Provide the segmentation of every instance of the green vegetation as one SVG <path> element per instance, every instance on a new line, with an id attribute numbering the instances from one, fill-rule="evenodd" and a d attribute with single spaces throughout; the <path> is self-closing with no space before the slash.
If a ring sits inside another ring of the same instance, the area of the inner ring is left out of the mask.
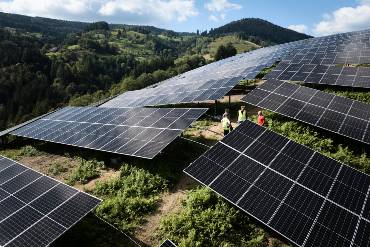
<path id="1" fill-rule="evenodd" d="M 236 21 L 234 21 L 223 26 L 210 30 L 208 34 L 210 36 L 216 37 L 228 35 L 232 34 L 237 36 L 245 40 L 248 40 L 258 45 L 267 46 L 265 45 L 283 43 L 309 38 L 310 36 L 293 31 L 273 24 L 267 21 L 261 19 L 255 18 L 246 18 Z"/>
<path id="2" fill-rule="evenodd" d="M 48 169 L 48 173 L 54 176 L 56 176 L 62 173 L 67 171 L 68 170 L 59 163 L 55 162 L 54 161 Z"/>
<path id="3" fill-rule="evenodd" d="M 268 246 L 268 241 L 263 231 L 256 227 L 246 215 L 246 214 L 235 208 L 214 193 L 208 189 L 203 187 L 189 192 L 185 201 L 183 210 L 179 213 L 169 215 L 161 221 L 160 229 L 162 238 L 167 238 L 172 240 L 180 246 L 239 246 L 258 247 Z"/>
<path id="4" fill-rule="evenodd" d="M 237 53 L 237 51 L 235 47 L 230 43 L 229 42 L 226 46 L 222 45 L 219 46 L 216 52 L 215 56 L 214 56 L 216 61 L 224 59 L 230 57 L 235 56 Z"/>
<path id="5" fill-rule="evenodd" d="M 200 35 L 193 33 L 180 33 L 148 26 L 116 25 L 110 25 L 104 22 L 88 23 L 64 21 L 0 13 L 0 51 L 2 55 L 0 59 L 0 129 L 6 128 L 40 115 L 58 107 L 68 104 L 75 105 L 87 105 L 98 100 L 105 99 L 128 90 L 139 89 L 206 64 L 205 57 L 212 62 L 210 55 L 219 59 L 235 54 L 235 49 L 230 53 L 217 52 L 218 46 L 229 48 L 235 47 L 238 53 L 259 47 L 251 42 L 255 41 L 262 45 L 290 41 L 308 37 L 279 27 L 261 20 L 249 19 L 234 23 L 230 27 L 230 33 L 225 33 L 225 27 Z M 245 32 L 240 33 L 240 28 L 245 28 Z M 279 36 L 279 40 L 270 38 Z"/>
<path id="6" fill-rule="evenodd" d="M 361 150 L 357 150 L 352 146 L 348 146 L 338 142 L 329 137 L 329 134 L 325 134 L 319 133 L 307 125 L 293 121 L 274 113 L 265 112 L 265 116 L 269 123 L 269 128 L 295 141 L 313 149 L 323 154 L 333 158 L 364 172 L 370 174 L 370 159 L 366 153 L 361 153 Z M 253 116 L 253 120 L 256 121 L 256 116 Z"/>
<path id="7" fill-rule="evenodd" d="M 40 155 L 41 152 L 34 147 L 29 145 L 22 147 L 19 152 L 19 155 L 22 156 L 30 157 L 38 155 Z"/>
<path id="8" fill-rule="evenodd" d="M 226 35 L 228 36 L 219 37 L 217 38 L 208 45 L 208 52 L 210 53 L 211 57 L 215 57 L 217 50 L 221 45 L 225 46 L 230 43 L 230 44 L 236 48 L 237 52 L 238 53 L 242 53 L 250 51 L 259 48 L 260 46 L 246 40 L 244 40 L 234 35 Z"/>
<path id="9" fill-rule="evenodd" d="M 167 189 L 167 181 L 158 175 L 154 175 L 143 169 L 138 168 L 125 164 L 120 169 L 119 177 L 115 178 L 106 182 L 98 183 L 93 193 L 105 200 L 100 204 L 96 210 L 97 215 L 107 220 L 123 230 L 133 233 L 136 227 L 142 223 L 146 215 L 152 212 L 154 212 L 160 199 L 159 194 Z"/>
<path id="10" fill-rule="evenodd" d="M 80 158 L 78 158 L 78 165 L 73 171 L 68 178 L 67 181 L 68 184 L 73 185 L 77 182 L 82 183 L 80 184 L 85 184 L 92 179 L 97 178 L 100 174 L 100 170 L 104 168 L 104 162 L 99 162 L 96 160 L 87 160 Z"/>
<path id="11" fill-rule="evenodd" d="M 370 103 L 370 93 L 368 92 L 362 92 L 350 91 L 340 90 L 326 89 L 323 91 L 325 91 L 329 93 L 333 93 L 339 96 L 340 96 L 367 103 Z"/>

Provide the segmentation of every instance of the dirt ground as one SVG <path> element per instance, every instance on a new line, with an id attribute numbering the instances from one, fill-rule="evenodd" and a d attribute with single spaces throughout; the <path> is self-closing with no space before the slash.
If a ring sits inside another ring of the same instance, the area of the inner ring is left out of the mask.
<path id="1" fill-rule="evenodd" d="M 79 163 L 75 159 L 59 155 L 51 154 L 42 154 L 42 155 L 26 157 L 22 157 L 19 161 L 21 163 L 41 173 L 49 176 L 54 178 L 59 181 L 66 182 L 68 177 L 78 164 Z M 101 181 L 106 181 L 115 177 L 119 175 L 119 171 L 109 168 L 107 169 L 101 170 L 101 173 L 99 177 L 90 181 L 85 185 L 78 183 L 75 184 L 74 187 L 80 190 L 88 190 L 90 191 L 94 189 L 96 182 Z M 62 168 L 61 172 L 57 174 L 53 174 L 50 170 L 54 164 L 58 164 Z"/>
<path id="2" fill-rule="evenodd" d="M 44 154 L 37 156 L 23 157 L 18 161 L 23 164 L 24 164 L 33 169 L 41 173 L 45 174 L 58 180 L 64 182 L 66 182 L 67 177 L 75 167 L 76 167 L 77 163 L 74 159 L 58 155 L 50 154 Z M 58 164 L 62 166 L 65 170 L 57 175 L 53 175 L 50 171 L 49 169 L 51 168 L 53 164 Z"/>
<path id="3" fill-rule="evenodd" d="M 163 217 L 167 215 L 177 213 L 181 211 L 182 207 L 182 201 L 186 199 L 186 191 L 197 183 L 193 179 L 188 176 L 184 175 L 179 182 L 172 191 L 168 192 L 161 195 L 161 201 L 158 210 L 153 214 L 146 218 L 146 223 L 140 227 L 135 235 L 136 238 L 145 243 L 151 246 L 159 246 L 158 237 L 159 239 L 158 233 L 160 222 Z"/>

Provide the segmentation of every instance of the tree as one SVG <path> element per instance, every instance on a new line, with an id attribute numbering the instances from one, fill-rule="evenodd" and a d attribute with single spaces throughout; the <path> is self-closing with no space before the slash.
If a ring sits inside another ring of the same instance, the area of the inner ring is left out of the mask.
<path id="1" fill-rule="evenodd" d="M 87 26 L 85 30 L 87 31 L 100 30 L 109 30 L 109 24 L 107 22 L 101 21 L 99 22 L 95 22 Z"/>
<path id="2" fill-rule="evenodd" d="M 233 56 L 237 54 L 237 51 L 235 47 L 230 43 L 229 42 L 226 46 L 222 45 L 219 46 L 216 52 L 215 56 L 215 60 L 218 61 L 226 58 L 229 57 Z"/>

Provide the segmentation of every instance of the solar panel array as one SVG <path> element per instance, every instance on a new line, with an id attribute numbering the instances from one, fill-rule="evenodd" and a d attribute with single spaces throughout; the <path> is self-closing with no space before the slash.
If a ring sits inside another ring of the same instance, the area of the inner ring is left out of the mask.
<path id="1" fill-rule="evenodd" d="M 181 134 L 183 130 L 205 113 L 207 109 L 202 109 L 168 108 L 164 109 L 152 108 L 111 108 L 89 107 L 67 107 L 22 127 L 10 133 L 13 135 L 75 146 L 97 150 L 151 159 L 155 156 L 177 137 Z"/>
<path id="2" fill-rule="evenodd" d="M 354 32 L 337 34 L 328 36 L 309 39 L 302 41 L 297 49 L 285 56 L 282 60 L 293 64 L 299 63 L 328 65 L 335 64 L 357 64 L 370 63 L 370 30 L 365 30 L 363 31 L 358 31 Z"/>
<path id="3" fill-rule="evenodd" d="M 263 79 L 275 79 L 289 81 L 301 81 L 307 83 L 330 85 L 344 86 L 351 87 L 370 88 L 370 67 L 350 67 L 330 65 L 301 64 L 290 64 L 285 62 L 281 62 L 273 71 L 267 74 Z"/>
<path id="4" fill-rule="evenodd" d="M 96 198 L 41 174 L 5 157 L 0 156 L 0 246 L 7 246 L 5 247 L 17 246 L 38 247 L 47 246 L 70 228 L 100 203 L 100 200 Z"/>
<path id="5" fill-rule="evenodd" d="M 370 190 L 370 177 L 338 162 L 249 121 L 245 121 L 183 171 L 206 186 L 207 186 L 238 207 L 298 246 L 310 246 L 315 247 L 326 246 L 370 246 L 370 202 L 368 198 Z"/>
<path id="6" fill-rule="evenodd" d="M 171 78 L 153 86 L 139 90 L 127 92 L 103 104 L 102 107 L 134 107 L 147 106 L 164 105 L 178 103 L 196 102 L 210 100 L 216 100 L 221 98 L 225 95 L 243 79 L 254 79 L 257 74 L 265 67 L 269 67 L 284 55 L 291 51 L 300 42 L 294 42 L 286 44 L 263 48 L 229 58 L 198 68 L 175 77 Z"/>
<path id="7" fill-rule="evenodd" d="M 370 105 L 368 104 L 327 93 L 317 90 L 289 83 L 276 80 L 269 80 L 245 96 L 242 100 L 250 104 L 276 112 L 286 116 L 351 138 L 365 143 L 370 144 Z"/>
<path id="8" fill-rule="evenodd" d="M 167 239 L 168 240 L 166 240 L 162 243 L 160 247 L 176 247 L 176 245 L 171 241 Z"/>
<path id="9" fill-rule="evenodd" d="M 253 79 L 264 68 L 268 67 L 281 60 L 288 64 L 302 64 L 307 69 L 296 75 L 295 79 L 303 77 L 310 71 L 313 77 L 307 77 L 315 83 L 321 82 L 320 76 L 327 71 L 330 72 L 324 77 L 323 84 L 329 82 L 334 85 L 340 85 L 360 87 L 369 87 L 369 74 L 367 68 L 359 68 L 355 75 L 353 69 L 338 69 L 332 64 L 355 64 L 370 63 L 370 30 L 339 34 L 323 37 L 313 38 L 259 49 L 229 58 L 198 68 L 144 89 L 127 92 L 105 103 L 102 107 L 134 107 L 163 105 L 221 99 L 242 79 Z M 283 78 L 289 78 L 294 74 L 288 73 Z M 274 70 L 273 75 L 278 73 Z M 321 67 L 315 65 L 326 65 Z M 276 78 L 271 76 L 268 78 Z"/>

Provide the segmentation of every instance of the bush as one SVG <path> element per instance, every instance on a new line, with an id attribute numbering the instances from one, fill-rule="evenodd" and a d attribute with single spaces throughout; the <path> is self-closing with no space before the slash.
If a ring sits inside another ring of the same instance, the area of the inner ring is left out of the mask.
<path id="1" fill-rule="evenodd" d="M 41 152 L 36 149 L 35 147 L 29 145 L 22 147 L 20 150 L 19 154 L 22 156 L 32 157 L 33 156 L 40 155 Z"/>
<path id="2" fill-rule="evenodd" d="M 85 184 L 90 180 L 99 176 L 100 174 L 100 169 L 104 169 L 104 162 L 99 162 L 96 160 L 88 160 L 90 161 L 80 158 L 78 159 L 79 163 L 77 167 L 76 167 L 68 178 L 67 181 L 68 184 L 73 185 L 77 182 L 79 182 L 83 184 Z"/>
<path id="3" fill-rule="evenodd" d="M 53 175 L 55 176 L 59 175 L 59 174 L 67 171 L 68 170 L 59 163 L 51 163 L 53 164 L 49 167 L 48 172 Z"/>
<path id="4" fill-rule="evenodd" d="M 216 61 L 224 59 L 229 57 L 234 56 L 237 54 L 237 51 L 235 47 L 230 43 L 229 42 L 226 46 L 222 45 L 219 46 L 217 50 L 215 55 L 215 59 Z"/>
<path id="5" fill-rule="evenodd" d="M 172 240 L 180 246 L 247 246 L 251 247 L 254 246 L 258 247 L 268 246 L 268 242 L 263 232 L 250 222 L 249 218 L 245 214 L 234 207 L 208 189 L 203 187 L 189 192 L 182 211 L 178 213 L 166 216 L 160 223 L 160 228 L 161 236 Z"/>
<path id="6" fill-rule="evenodd" d="M 120 173 L 119 177 L 102 183 L 98 182 L 94 190 L 94 194 L 104 199 L 102 203 L 96 208 L 96 213 L 101 217 L 116 225 L 121 229 L 132 233 L 137 226 L 143 222 L 143 217 L 156 210 L 159 199 L 159 193 L 160 193 L 167 189 L 167 181 L 158 175 L 154 175 L 144 170 L 125 164 L 120 169 Z"/>

